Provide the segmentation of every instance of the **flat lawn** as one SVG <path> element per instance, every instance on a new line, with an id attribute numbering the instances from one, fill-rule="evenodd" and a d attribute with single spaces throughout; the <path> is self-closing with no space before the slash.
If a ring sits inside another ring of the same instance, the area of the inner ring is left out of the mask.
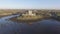
<path id="1" fill-rule="evenodd" d="M 24 16 L 22 17 L 23 16 L 19 17 L 16 19 L 21 20 L 33 20 L 42 19 L 44 17 L 40 16 Z"/>
<path id="2" fill-rule="evenodd" d="M 60 16 L 60 14 L 57 14 L 57 16 Z"/>

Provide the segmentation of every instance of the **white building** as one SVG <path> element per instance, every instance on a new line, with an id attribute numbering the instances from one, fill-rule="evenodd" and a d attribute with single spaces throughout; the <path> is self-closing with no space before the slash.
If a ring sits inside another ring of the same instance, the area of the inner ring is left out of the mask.
<path id="1" fill-rule="evenodd" d="M 22 14 L 25 15 L 35 16 L 36 14 L 31 11 L 33 10 L 29 10 L 26 14 Z"/>

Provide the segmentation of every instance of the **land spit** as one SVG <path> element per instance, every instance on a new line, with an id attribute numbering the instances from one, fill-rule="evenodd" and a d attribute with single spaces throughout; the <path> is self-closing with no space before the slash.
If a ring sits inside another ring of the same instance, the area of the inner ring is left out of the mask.
<path id="1" fill-rule="evenodd" d="M 50 17 L 45 17 L 44 19 L 44 17 L 36 19 L 31 19 L 30 17 L 30 20 L 26 18 L 25 19 L 21 18 L 22 19 L 17 19 L 17 17 L 13 18 L 12 18 L 9 20 L 19 23 L 33 23 L 46 19 L 50 19 Z"/>

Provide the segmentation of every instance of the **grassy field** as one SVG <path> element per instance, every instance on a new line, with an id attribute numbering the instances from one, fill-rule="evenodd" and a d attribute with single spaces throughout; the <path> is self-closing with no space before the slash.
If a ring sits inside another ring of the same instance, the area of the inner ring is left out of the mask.
<path id="1" fill-rule="evenodd" d="M 0 18 L 2 16 L 11 15 L 17 13 L 25 13 L 23 12 L 28 10 L 23 9 L 0 9 Z M 32 11 L 40 15 L 41 14 L 47 15 L 51 13 L 50 12 L 54 11 L 58 13 L 58 16 L 60 16 L 60 10 L 39 10 L 35 11 Z"/>
<path id="2" fill-rule="evenodd" d="M 60 16 L 60 13 L 58 13 L 57 16 Z"/>
<path id="3" fill-rule="evenodd" d="M 23 16 L 16 18 L 19 20 L 35 20 L 42 19 L 44 17 L 42 16 Z"/>
<path id="4" fill-rule="evenodd" d="M 6 9 L 8 10 L 4 9 L 6 10 L 0 10 L 0 17 L 2 17 L 14 14 L 20 11 L 17 10 L 9 9 L 10 10 Z"/>

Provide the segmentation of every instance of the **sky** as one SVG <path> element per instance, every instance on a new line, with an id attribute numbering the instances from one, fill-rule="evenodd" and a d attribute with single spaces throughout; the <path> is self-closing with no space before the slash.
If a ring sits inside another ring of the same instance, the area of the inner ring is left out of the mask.
<path id="1" fill-rule="evenodd" d="M 60 0 L 0 0 L 0 9 L 60 9 Z"/>

